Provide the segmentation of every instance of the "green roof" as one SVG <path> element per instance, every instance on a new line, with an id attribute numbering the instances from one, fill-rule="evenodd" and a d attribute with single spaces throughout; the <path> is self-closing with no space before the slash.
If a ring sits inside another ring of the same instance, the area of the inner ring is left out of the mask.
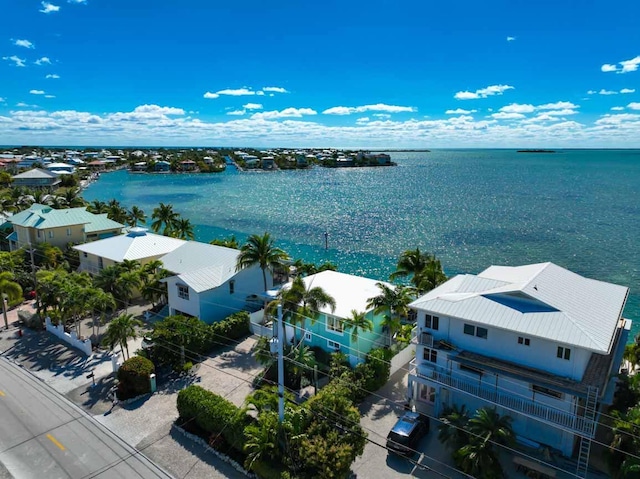
<path id="1" fill-rule="evenodd" d="M 62 209 L 54 209 L 48 206 L 39 204 L 33 204 L 30 208 L 12 216 L 9 220 L 14 226 L 21 226 L 29 228 L 42 229 L 65 227 L 76 225 L 85 225 L 85 232 L 89 233 L 99 231 L 120 228 L 124 226 L 107 218 L 107 214 L 102 214 L 98 215 L 87 212 L 85 207 Z"/>

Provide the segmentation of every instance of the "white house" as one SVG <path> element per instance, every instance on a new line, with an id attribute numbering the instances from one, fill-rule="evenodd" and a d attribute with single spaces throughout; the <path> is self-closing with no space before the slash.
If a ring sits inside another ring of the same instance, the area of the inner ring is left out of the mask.
<path id="1" fill-rule="evenodd" d="M 517 267 L 493 266 L 477 275 L 458 275 L 416 300 L 410 305 L 417 313 L 417 326 L 413 340 L 416 350 L 409 377 L 408 397 L 418 409 L 432 416 L 438 416 L 450 405 L 466 405 L 471 412 L 482 406 L 496 407 L 499 413 L 512 416 L 514 432 L 523 440 L 554 448 L 569 456 L 576 448 L 578 456 L 578 475 L 584 475 L 600 407 L 612 401 L 615 384 L 631 323 L 621 316 L 627 299 L 628 288 L 583 277 L 550 262 Z"/>
<path id="2" fill-rule="evenodd" d="M 218 322 L 236 311 L 252 309 L 248 299 L 264 292 L 264 284 L 262 271 L 257 265 L 237 272 L 236 265 L 240 250 L 193 241 L 189 241 L 161 258 L 165 269 L 175 274 L 164 280 L 167 284 L 170 314 L 182 314 L 196 317 L 207 323 Z M 267 271 L 267 288 L 273 287 L 273 276 Z"/>
<path id="3" fill-rule="evenodd" d="M 128 260 L 134 260 L 143 265 L 160 258 L 186 243 L 184 240 L 150 233 L 145 228 L 133 227 L 128 233 L 88 243 L 77 245 L 72 247 L 79 252 L 80 262 L 80 271 L 86 271 L 92 274 L 96 274 L 106 267 Z"/>

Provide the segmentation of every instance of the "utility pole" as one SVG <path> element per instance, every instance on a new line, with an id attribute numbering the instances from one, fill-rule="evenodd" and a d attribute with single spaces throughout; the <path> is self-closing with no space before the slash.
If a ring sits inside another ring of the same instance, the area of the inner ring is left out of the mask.
<path id="1" fill-rule="evenodd" d="M 284 339 L 284 332 L 283 321 L 282 304 L 278 304 L 277 310 L 278 332 L 277 330 L 278 340 L 278 356 L 277 360 L 278 366 L 278 386 L 279 408 L 279 420 L 281 424 L 284 420 Z"/>
<path id="2" fill-rule="evenodd" d="M 37 279 L 35 262 L 34 255 L 34 249 L 29 241 L 29 251 L 30 255 L 31 265 L 33 280 L 33 286 L 35 295 L 36 309 L 37 314 L 41 313 L 40 312 L 40 308 L 39 295 L 37 291 Z"/>

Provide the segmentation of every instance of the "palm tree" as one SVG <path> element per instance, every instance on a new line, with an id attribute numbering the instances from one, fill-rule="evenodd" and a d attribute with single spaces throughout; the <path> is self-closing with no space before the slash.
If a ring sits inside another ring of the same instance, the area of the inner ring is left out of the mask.
<path id="1" fill-rule="evenodd" d="M 127 212 L 125 208 L 121 206 L 117 200 L 113 199 L 108 202 L 107 207 L 107 214 L 108 218 L 112 220 L 122 224 L 126 223 L 127 217 Z"/>
<path id="2" fill-rule="evenodd" d="M 351 330 L 351 341 L 356 343 L 357 356 L 358 360 L 360 356 L 358 340 L 360 332 L 369 332 L 373 330 L 374 326 L 372 321 L 366 317 L 366 313 L 358 311 L 354 309 L 351 312 L 351 317 L 344 318 L 343 323 L 344 330 Z"/>
<path id="3" fill-rule="evenodd" d="M 175 221 L 172 233 L 172 236 L 185 240 L 195 240 L 194 228 L 192 224 L 189 219 L 180 218 Z"/>
<path id="4" fill-rule="evenodd" d="M 501 416 L 497 413 L 495 408 L 484 407 L 477 410 L 475 414 L 468 422 L 468 429 L 470 436 L 470 441 L 454 453 L 454 458 L 458 466 L 466 473 L 481 478 L 492 479 L 502 478 L 503 472 L 494 445 L 505 445 L 510 446 L 515 443 L 515 435 L 511 426 L 512 418 L 508 416 Z"/>
<path id="5" fill-rule="evenodd" d="M 129 211 L 127 220 L 129 225 L 133 227 L 137 226 L 139 221 L 140 222 L 144 223 L 146 220 L 146 216 L 143 210 L 137 206 L 134 205 Z"/>
<path id="6" fill-rule="evenodd" d="M 290 288 L 281 291 L 280 298 L 283 305 L 283 310 L 294 324 L 299 324 L 300 336 L 300 342 L 304 337 L 304 333 L 306 329 L 306 319 L 310 318 L 313 325 L 319 316 L 322 309 L 329 307 L 332 313 L 335 311 L 336 304 L 335 299 L 320 287 L 307 286 L 304 280 L 301 276 L 297 276 L 293 281 Z"/>
<path id="7" fill-rule="evenodd" d="M 94 318 L 94 332 L 98 337 L 100 334 L 100 325 L 104 322 L 104 318 L 107 310 L 115 310 L 116 306 L 116 302 L 112 294 L 106 293 L 102 290 L 98 288 L 94 288 L 95 293 L 91 298 L 90 304 L 93 316 L 95 317 L 95 312 L 99 312 L 100 314 L 97 324 L 97 331 L 95 327 L 96 322 Z"/>
<path id="8" fill-rule="evenodd" d="M 612 477 L 617 478 L 636 477 L 638 476 L 630 474 L 637 468 L 637 463 L 631 455 L 637 452 L 640 447 L 640 441 L 638 433 L 640 430 L 640 407 L 638 406 L 629 409 L 625 414 L 619 411 L 613 411 L 612 415 L 614 418 L 612 428 L 613 435 L 606 457 Z"/>
<path id="9" fill-rule="evenodd" d="M 120 275 L 121 269 L 116 265 L 112 265 L 101 270 L 98 275 L 94 277 L 94 283 L 96 287 L 101 289 L 106 292 L 112 294 L 115 298 L 119 299 L 120 295 L 117 281 Z"/>
<path id="10" fill-rule="evenodd" d="M 101 214 L 108 213 L 109 208 L 107 204 L 107 203 L 98 200 L 94 200 L 88 205 L 87 210 L 95 214 Z"/>
<path id="11" fill-rule="evenodd" d="M 301 381 L 304 371 L 312 368 L 316 364 L 314 351 L 310 349 L 310 346 L 299 344 L 292 348 L 288 356 L 292 359 L 292 368 L 297 380 L 296 383 L 299 385 Z"/>
<path id="12" fill-rule="evenodd" d="M 469 435 L 467 431 L 468 423 L 470 418 L 465 405 L 459 407 L 456 405 L 445 410 L 440 418 L 443 423 L 438 426 L 439 431 L 438 436 L 439 441 L 452 450 L 456 451 L 469 442 Z"/>
<path id="13" fill-rule="evenodd" d="M 247 455 L 244 465 L 246 469 L 251 470 L 256 462 L 265 459 L 271 459 L 279 455 L 279 449 L 278 438 L 280 427 L 277 415 L 273 412 L 269 412 L 265 411 L 259 415 L 257 422 L 246 427 L 245 431 L 246 441 L 244 445 L 244 450 Z"/>
<path id="14" fill-rule="evenodd" d="M 402 320 L 407 318 L 409 310 L 408 305 L 414 298 L 412 289 L 401 285 L 397 286 L 393 286 L 378 282 L 377 285 L 381 292 L 378 296 L 367 299 L 367 307 L 372 308 L 375 315 L 384 314 L 383 325 L 387 332 L 387 342 L 390 346 L 393 336 L 400 328 Z"/>
<path id="15" fill-rule="evenodd" d="M 173 210 L 173 206 L 169 204 L 160 203 L 158 207 L 154 209 L 151 217 L 154 221 L 151 224 L 151 231 L 158 232 L 164 227 L 162 235 L 169 236 L 174 227 L 176 222 L 179 218 L 179 214 Z"/>
<path id="16" fill-rule="evenodd" d="M 399 278 L 404 278 L 410 276 L 412 277 L 422 272 L 427 265 L 431 258 L 430 254 L 421 252 L 419 248 L 414 249 L 416 250 L 409 250 L 405 251 L 401 254 L 397 264 L 396 271 L 392 273 L 388 278 L 392 281 Z"/>
<path id="17" fill-rule="evenodd" d="M 142 321 L 135 319 L 132 314 L 124 314 L 113 320 L 109 324 L 103 341 L 108 345 L 111 350 L 117 345 L 120 345 L 122 350 L 126 350 L 127 360 L 130 356 L 127 341 L 130 339 L 137 339 L 137 334 L 136 327 L 142 327 Z"/>
<path id="18" fill-rule="evenodd" d="M 6 330 L 8 329 L 7 306 L 5 300 L 12 301 L 19 299 L 22 295 L 22 288 L 19 283 L 13 281 L 14 277 L 12 272 L 0 272 L 0 301 L 2 301 L 3 315 Z"/>
<path id="19" fill-rule="evenodd" d="M 634 337 L 634 342 L 626 345 L 623 358 L 628 361 L 631 366 L 630 370 L 635 370 L 640 364 L 640 333 Z"/>
<path id="20" fill-rule="evenodd" d="M 121 297 L 125 305 L 125 312 L 128 312 L 128 306 L 135 289 L 139 288 L 141 285 L 140 277 L 137 271 L 125 271 L 121 273 L 116 281 L 116 286 Z"/>
<path id="21" fill-rule="evenodd" d="M 428 292 L 447 281 L 447 277 L 442 270 L 441 262 L 434 256 L 432 258 L 424 269 L 413 277 L 413 281 L 418 292 L 421 294 Z"/>
<path id="22" fill-rule="evenodd" d="M 268 289 L 266 274 L 267 269 L 273 273 L 273 268 L 284 264 L 284 262 L 290 258 L 283 250 L 275 246 L 273 240 L 266 231 L 262 236 L 256 235 L 251 235 L 241 249 L 241 252 L 237 259 L 236 270 L 237 271 L 256 265 L 261 268 L 263 276 L 264 290 Z"/>
<path id="23" fill-rule="evenodd" d="M 230 237 L 225 239 L 215 239 L 210 241 L 209 244 L 226 247 L 234 249 L 240 249 L 240 247 L 234 234 Z"/>
<path id="24" fill-rule="evenodd" d="M 63 196 L 66 205 L 70 208 L 82 206 L 86 204 L 84 200 L 81 195 L 81 190 L 78 188 L 68 188 L 65 192 Z"/>

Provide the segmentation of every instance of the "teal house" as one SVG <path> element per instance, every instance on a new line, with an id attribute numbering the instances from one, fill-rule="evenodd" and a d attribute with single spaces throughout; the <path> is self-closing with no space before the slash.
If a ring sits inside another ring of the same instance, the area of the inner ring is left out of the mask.
<path id="1" fill-rule="evenodd" d="M 382 326 L 383 314 L 375 315 L 367 305 L 369 299 L 380 295 L 381 291 L 377 285 L 380 281 L 333 271 L 324 271 L 319 273 L 305 277 L 304 281 L 307 289 L 319 287 L 334 298 L 336 304 L 333 312 L 329 306 L 321 309 L 315 321 L 308 319 L 304 323 L 304 330 L 300 324 L 296 325 L 286 324 L 286 338 L 292 338 L 295 330 L 295 337 L 298 342 L 302 339 L 303 343 L 311 347 L 318 347 L 330 353 L 339 351 L 347 355 L 352 365 L 363 362 L 368 352 L 372 349 L 384 346 L 386 334 Z M 352 316 L 352 311 L 366 314 L 366 318 L 373 322 L 373 331 L 367 331 L 359 330 L 355 341 L 353 337 L 353 330 L 347 327 L 344 320 Z M 283 288 L 289 288 L 292 283 L 287 283 Z"/>

